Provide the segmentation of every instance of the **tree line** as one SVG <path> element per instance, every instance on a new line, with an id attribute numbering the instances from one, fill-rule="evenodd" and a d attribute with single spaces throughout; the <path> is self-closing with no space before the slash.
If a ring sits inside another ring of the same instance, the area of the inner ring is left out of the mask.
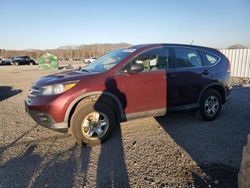
<path id="1" fill-rule="evenodd" d="M 0 49 L 0 56 L 7 58 L 15 56 L 28 56 L 32 58 L 37 59 L 45 53 L 48 52 L 53 54 L 60 58 L 73 58 L 71 59 L 78 58 L 82 58 L 99 57 L 110 51 L 117 49 L 124 48 L 131 46 L 130 44 L 124 43 L 110 44 L 106 43 L 108 44 L 100 44 L 82 45 L 75 47 L 70 46 L 60 47 L 56 49 L 44 50 L 8 50 Z"/>

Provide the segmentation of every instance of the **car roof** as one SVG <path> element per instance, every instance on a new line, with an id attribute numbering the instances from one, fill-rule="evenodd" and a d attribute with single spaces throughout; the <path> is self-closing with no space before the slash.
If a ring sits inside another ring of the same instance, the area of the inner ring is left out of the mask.
<path id="1" fill-rule="evenodd" d="M 217 53 L 217 54 L 221 52 L 217 51 L 219 50 L 209 47 L 194 45 L 183 44 L 171 43 L 154 43 L 150 44 L 143 44 L 135 45 L 127 48 L 140 49 L 144 49 L 142 48 L 146 49 L 152 47 L 162 46 L 171 47 L 183 47 L 194 48 L 203 50 L 207 51 L 211 51 Z"/>

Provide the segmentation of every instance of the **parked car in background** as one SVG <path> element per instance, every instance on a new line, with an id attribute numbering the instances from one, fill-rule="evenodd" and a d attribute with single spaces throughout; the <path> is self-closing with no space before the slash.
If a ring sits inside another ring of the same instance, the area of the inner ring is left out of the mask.
<path id="1" fill-rule="evenodd" d="M 7 58 L 9 59 L 2 59 L 0 62 L 0 66 L 4 66 L 13 65 L 14 64 L 12 58 Z"/>
<path id="2" fill-rule="evenodd" d="M 91 63 L 97 59 L 96 57 L 90 57 L 92 58 L 88 58 L 84 59 L 84 62 L 88 64 Z"/>
<path id="3" fill-rule="evenodd" d="M 38 63 L 34 62 L 36 61 L 32 59 L 28 56 L 18 56 L 12 59 L 13 63 L 13 64 L 18 65 L 35 65 Z"/>
<path id="4" fill-rule="evenodd" d="M 139 45 L 124 49 L 113 51 L 103 56 L 86 66 L 80 71 L 70 71 L 47 76 L 42 78 L 33 84 L 30 90 L 29 95 L 25 102 L 27 111 L 34 120 L 43 126 L 56 130 L 63 131 L 71 129 L 73 136 L 78 143 L 84 143 L 90 145 L 94 145 L 104 141 L 120 122 L 142 117 L 151 116 L 161 116 L 165 115 L 169 112 L 178 110 L 195 109 L 199 110 L 204 120 L 209 121 L 216 119 L 221 111 L 222 106 L 229 98 L 231 92 L 230 79 L 230 62 L 222 53 L 215 49 L 199 46 L 175 44 L 149 44 L 145 45 Z"/>

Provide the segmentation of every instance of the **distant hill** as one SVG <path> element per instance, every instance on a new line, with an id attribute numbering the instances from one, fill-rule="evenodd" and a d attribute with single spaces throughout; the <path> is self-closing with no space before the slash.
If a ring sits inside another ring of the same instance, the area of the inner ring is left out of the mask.
<path id="1" fill-rule="evenodd" d="M 239 44 L 235 44 L 230 46 L 229 45 L 228 49 L 241 49 L 248 48 L 246 46 Z"/>
<path id="2" fill-rule="evenodd" d="M 86 58 L 93 57 L 99 57 L 108 52 L 116 49 L 125 48 L 131 46 L 131 44 L 125 43 L 99 43 L 95 44 L 91 44 L 85 45 L 86 44 L 75 46 L 62 46 L 56 49 L 50 51 L 60 57 L 73 57 L 71 58 L 78 57 L 88 57 Z"/>
<path id="3" fill-rule="evenodd" d="M 92 47 L 100 49 L 101 48 L 106 48 L 108 47 L 112 49 L 123 48 L 131 46 L 131 44 L 125 43 L 98 43 L 94 44 L 89 44 L 75 45 L 71 45 L 61 46 L 56 49 L 67 49 L 65 50 L 72 49 L 79 49 Z"/>
<path id="4" fill-rule="evenodd" d="M 68 45 L 64 46 L 61 46 L 56 49 L 66 49 L 64 50 L 71 49 L 79 49 L 80 46 L 78 45 Z"/>

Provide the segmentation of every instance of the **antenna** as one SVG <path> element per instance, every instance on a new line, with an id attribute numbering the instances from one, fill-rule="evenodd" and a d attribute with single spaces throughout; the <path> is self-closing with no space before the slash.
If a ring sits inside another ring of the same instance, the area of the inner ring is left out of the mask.
<path id="1" fill-rule="evenodd" d="M 191 44 L 192 45 L 194 41 L 192 39 Z"/>

